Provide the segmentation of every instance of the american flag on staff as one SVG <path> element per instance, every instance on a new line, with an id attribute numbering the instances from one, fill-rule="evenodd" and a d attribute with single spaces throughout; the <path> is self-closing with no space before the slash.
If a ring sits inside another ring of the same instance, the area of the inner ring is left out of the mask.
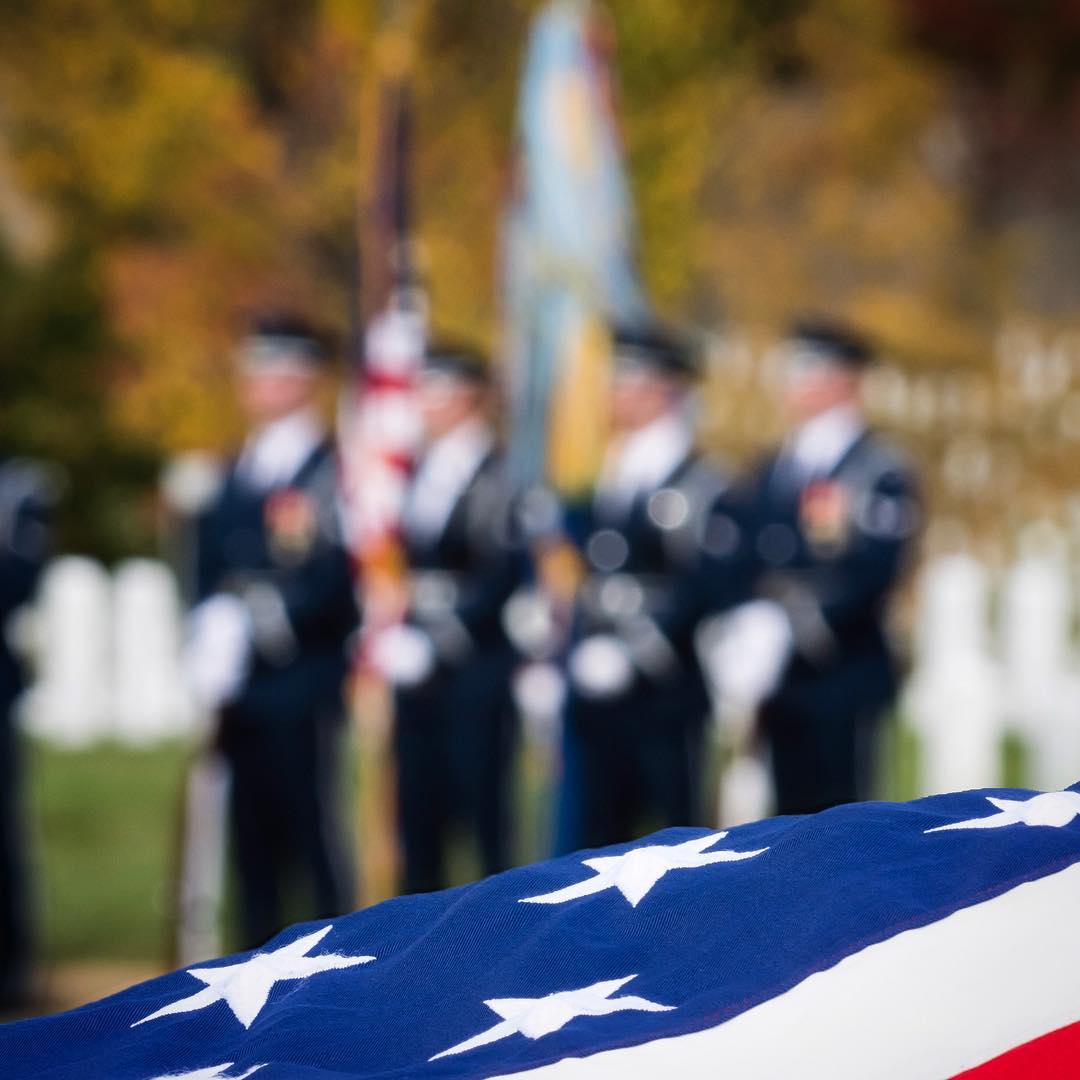
<path id="1" fill-rule="evenodd" d="M 400 573 L 399 527 L 405 488 L 420 432 L 413 392 L 423 357 L 427 330 L 426 302 L 413 265 L 408 176 L 411 121 L 407 39 L 399 28 L 385 33 L 380 51 L 383 74 L 379 89 L 379 125 L 373 204 L 366 219 L 370 227 L 363 240 L 362 283 L 367 309 L 357 308 L 356 326 L 365 321 L 356 380 L 346 393 L 341 410 L 342 484 L 349 542 L 359 567 L 365 572 L 369 605 L 368 618 L 378 620 L 377 597 L 371 595 L 386 578 L 396 579 Z"/>
<path id="2" fill-rule="evenodd" d="M 0 1073 L 20 1078 L 221 1078 L 488 1077 L 512 1074 L 564 1078 L 651 1076 L 853 1078 L 1076 1076 L 1080 1039 L 1080 785 L 1058 792 L 988 790 L 936 796 L 907 804 L 866 803 L 836 808 L 814 816 L 776 818 L 722 832 L 675 828 L 642 840 L 527 867 L 446 892 L 400 898 L 340 919 L 293 927 L 256 952 L 199 964 L 66 1014 L 0 1027 Z"/>

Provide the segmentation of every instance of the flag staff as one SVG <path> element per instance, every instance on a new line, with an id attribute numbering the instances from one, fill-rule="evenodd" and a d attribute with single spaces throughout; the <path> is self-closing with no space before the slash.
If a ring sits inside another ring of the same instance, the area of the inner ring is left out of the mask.
<path id="1" fill-rule="evenodd" d="M 364 626 L 355 656 L 353 693 L 359 737 L 359 815 L 364 892 L 369 901 L 394 893 L 397 860 L 393 769 L 389 749 L 392 715 L 387 687 L 366 662 L 366 641 L 399 619 L 406 603 L 404 561 L 400 538 L 400 517 L 405 487 L 419 435 L 413 392 L 426 341 L 427 303 L 417 270 L 411 196 L 413 28 L 417 6 L 410 0 L 393 0 L 383 5 L 381 24 L 374 46 L 373 81 L 361 89 L 357 216 L 358 282 L 354 291 L 352 369 L 341 407 L 342 480 L 349 541 L 364 612 Z"/>

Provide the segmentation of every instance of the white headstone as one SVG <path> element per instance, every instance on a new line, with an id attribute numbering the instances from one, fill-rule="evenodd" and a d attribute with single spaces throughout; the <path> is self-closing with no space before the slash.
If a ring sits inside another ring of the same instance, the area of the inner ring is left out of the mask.
<path id="1" fill-rule="evenodd" d="M 1022 736 L 1028 750 L 1029 782 L 1043 789 L 1058 788 L 1074 783 L 1080 775 L 1080 695 L 1071 656 L 1072 586 L 1067 563 L 1059 551 L 1043 547 L 1021 557 L 1008 571 L 1003 585 L 1000 628 L 1006 679 L 1006 705 L 1009 725 Z"/>
<path id="2" fill-rule="evenodd" d="M 33 638 L 37 677 L 26 697 L 22 711 L 29 731 L 64 746 L 84 746 L 108 733 L 111 711 L 111 636 L 109 632 L 111 598 L 108 574 L 102 566 L 90 558 L 69 556 L 55 560 L 45 571 L 33 616 Z"/>
<path id="3" fill-rule="evenodd" d="M 989 584 L 984 567 L 971 556 L 956 554 L 936 558 L 927 565 L 920 578 L 915 636 L 915 669 L 904 695 L 904 715 L 918 736 L 921 749 L 921 786 L 925 794 L 995 785 L 1000 782 L 1000 742 L 1003 729 L 1000 688 L 1002 674 L 989 649 Z"/>
<path id="4" fill-rule="evenodd" d="M 162 562 L 146 559 L 134 559 L 121 564 L 115 572 L 113 610 L 115 693 L 114 721 L 117 738 L 139 744 L 191 733 L 195 722 L 195 710 L 181 672 L 182 614 L 178 589 L 173 575 Z"/>

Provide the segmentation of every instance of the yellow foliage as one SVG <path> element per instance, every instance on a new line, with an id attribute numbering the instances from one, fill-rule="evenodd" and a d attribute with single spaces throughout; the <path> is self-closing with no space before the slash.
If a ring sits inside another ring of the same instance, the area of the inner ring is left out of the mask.
<path id="1" fill-rule="evenodd" d="M 210 5 L 199 0 L 40 0 L 12 13 L 0 54 L 3 127 L 22 184 L 53 207 L 62 229 L 98 254 L 115 340 L 107 405 L 117 429 L 164 449 L 227 443 L 236 433 L 225 356 L 240 313 L 267 300 L 297 302 L 344 335 L 356 297 L 352 263 L 371 207 L 380 73 L 409 65 L 415 88 L 413 187 L 419 236 L 437 327 L 497 345 L 499 217 L 507 186 L 520 66 L 534 0 L 501 0 L 488 4 L 333 0 L 269 7 L 252 0 Z M 639 0 L 609 4 L 616 40 L 622 129 L 638 213 L 643 274 L 661 312 L 703 325 L 735 327 L 764 342 L 797 310 L 823 308 L 857 317 L 905 366 L 985 366 L 1008 280 L 1009 251 L 974 228 L 964 190 L 935 164 L 932 140 L 949 117 L 949 76 L 906 41 L 893 0 L 813 0 L 798 5 Z M 768 418 L 715 401 L 731 432 L 768 430 Z M 397 36 L 380 35 L 388 6 L 401 13 Z"/>

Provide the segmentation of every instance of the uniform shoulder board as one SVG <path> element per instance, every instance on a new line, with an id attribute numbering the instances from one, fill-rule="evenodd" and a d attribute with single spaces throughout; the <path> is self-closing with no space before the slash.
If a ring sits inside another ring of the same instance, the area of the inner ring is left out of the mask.
<path id="1" fill-rule="evenodd" d="M 338 475 L 338 466 L 336 454 L 331 450 L 327 450 L 314 465 L 309 468 L 301 486 L 314 493 L 332 492 L 336 490 Z"/>
<path id="2" fill-rule="evenodd" d="M 915 490 L 913 465 L 907 452 L 889 440 L 874 436 L 864 442 L 864 447 L 841 471 L 841 477 L 853 490 L 851 515 L 853 523 L 860 532 L 871 539 L 895 543 L 911 539 L 922 526 L 922 510 Z"/>
<path id="3" fill-rule="evenodd" d="M 59 501 L 63 487 L 63 475 L 58 468 L 26 458 L 16 458 L 0 463 L 0 498 L 7 507 L 28 504 L 44 509 L 54 506 Z"/>
<path id="4" fill-rule="evenodd" d="M 49 510 L 59 501 L 63 486 L 63 475 L 57 468 L 20 457 L 0 464 L 0 547 L 29 559 L 38 560 L 45 556 L 48 546 L 47 527 L 45 521 Z"/>
<path id="5" fill-rule="evenodd" d="M 692 560 L 699 555 L 708 526 L 709 519 L 714 507 L 731 485 L 731 474 L 717 462 L 703 456 L 695 456 L 674 483 L 658 490 L 650 497 L 647 508 L 650 519 L 663 531 L 665 543 L 672 557 L 679 561 Z"/>
<path id="6" fill-rule="evenodd" d="M 698 456 L 690 463 L 683 480 L 683 485 L 693 491 L 696 495 L 718 497 L 723 494 L 731 487 L 733 472 L 722 462 L 706 456 Z"/>
<path id="7" fill-rule="evenodd" d="M 724 561 L 733 558 L 743 546 L 742 510 L 753 501 L 757 490 L 770 469 L 772 458 L 760 456 L 746 470 L 739 472 L 729 470 L 725 463 L 710 463 L 715 482 L 701 500 L 696 523 L 696 540 L 701 553 L 709 558 Z"/>
<path id="8" fill-rule="evenodd" d="M 888 479 L 893 478 L 905 485 L 909 484 L 915 470 L 909 454 L 895 442 L 872 433 L 864 440 L 857 453 L 853 453 L 840 470 L 841 477 L 851 483 L 855 483 L 860 487 L 873 487 Z"/>
<path id="9" fill-rule="evenodd" d="M 313 466 L 309 468 L 299 484 L 300 489 L 308 496 L 314 505 L 316 519 L 320 536 L 325 540 L 333 543 L 339 541 L 343 533 L 339 502 L 338 460 L 331 446 Z"/>
<path id="10" fill-rule="evenodd" d="M 469 534 L 478 546 L 510 548 L 519 546 L 520 523 L 514 502 L 510 497 L 507 477 L 500 458 L 493 455 L 480 467 L 467 493 L 466 524 Z"/>

